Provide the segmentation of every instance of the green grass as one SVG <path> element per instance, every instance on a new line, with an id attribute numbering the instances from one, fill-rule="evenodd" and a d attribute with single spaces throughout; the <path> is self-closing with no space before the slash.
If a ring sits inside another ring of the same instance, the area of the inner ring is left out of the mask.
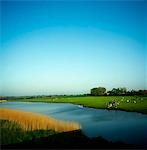
<path id="1" fill-rule="evenodd" d="M 57 132 L 55 132 L 51 130 L 41 130 L 29 131 L 25 131 L 16 123 L 6 120 L 0 120 L 0 132 L 1 136 L 0 137 L 1 145 L 6 145 L 11 144 L 18 143 L 28 140 L 37 139 L 41 137 L 47 137 L 47 136 L 55 134 Z"/>
<path id="2" fill-rule="evenodd" d="M 39 102 L 56 103 L 66 103 L 79 104 L 88 107 L 99 108 L 103 109 L 107 108 L 107 104 L 109 101 L 116 100 L 118 102 L 120 102 L 120 104 L 117 109 L 122 110 L 128 111 L 132 111 L 139 112 L 147 114 L 147 97 L 131 96 L 98 96 L 99 97 L 93 96 L 86 96 L 84 97 L 63 97 L 45 98 L 37 98 L 27 99 L 23 99 L 11 100 L 13 101 L 17 101 L 34 102 Z M 129 104 L 128 102 L 127 104 L 127 100 L 130 100 Z M 122 97 L 124 97 L 124 99 L 122 102 Z M 133 102 L 136 101 L 136 103 Z M 10 99 L 9 101 L 11 101 Z"/>

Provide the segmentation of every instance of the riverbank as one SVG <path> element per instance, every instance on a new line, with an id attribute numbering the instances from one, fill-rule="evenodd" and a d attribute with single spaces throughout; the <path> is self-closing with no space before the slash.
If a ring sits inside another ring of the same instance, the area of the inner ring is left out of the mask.
<path id="1" fill-rule="evenodd" d="M 65 97 L 61 97 L 55 96 L 57 97 L 40 98 L 24 99 L 17 99 L 13 100 L 11 99 L 7 101 L 11 101 L 32 102 L 39 102 L 56 103 L 70 103 L 84 106 L 85 107 L 97 108 L 102 109 L 106 109 L 109 102 L 114 101 L 118 102 L 119 104 L 116 109 L 116 110 L 120 110 L 133 112 L 137 112 L 147 114 L 147 97 L 131 96 L 96 96 L 98 97 L 94 96 L 76 97 L 69 97 L 71 96 Z"/>
<path id="2" fill-rule="evenodd" d="M 134 148 L 137 146 L 121 142 L 112 142 L 107 140 L 100 136 L 98 137 L 93 138 L 89 138 L 83 134 L 81 130 L 80 129 L 76 129 L 72 131 L 62 132 L 57 132 L 54 130 L 47 130 L 39 128 L 40 129 L 24 130 L 24 129 L 18 122 L 6 120 L 1 120 L 0 118 L 0 124 L 1 124 L 0 128 L 1 134 L 1 148 L 4 149 L 32 149 L 37 148 L 41 149 L 56 148 L 91 148 L 119 148 Z"/>
<path id="3" fill-rule="evenodd" d="M 42 115 L 30 112 L 23 111 L 12 109 L 4 108 L 0 108 L 0 119 L 5 120 L 6 120 L 17 123 L 24 131 L 42 130 L 53 130 L 57 132 L 64 132 L 76 130 L 80 129 L 80 125 L 74 122 L 66 122 L 62 121 L 49 117 L 45 115 Z"/>

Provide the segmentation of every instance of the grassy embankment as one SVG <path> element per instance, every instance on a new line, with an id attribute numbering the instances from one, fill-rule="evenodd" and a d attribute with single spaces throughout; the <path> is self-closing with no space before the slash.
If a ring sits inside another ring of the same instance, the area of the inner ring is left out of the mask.
<path id="1" fill-rule="evenodd" d="M 147 97 L 131 96 L 101 96 L 97 97 L 93 96 L 77 97 L 72 97 L 68 96 L 70 97 L 63 97 L 45 98 L 37 98 L 27 99 L 23 99 L 11 100 L 14 101 L 19 101 L 36 102 L 40 102 L 57 103 L 69 103 L 82 105 L 88 107 L 99 108 L 103 109 L 107 108 L 107 106 L 108 102 L 114 100 L 120 103 L 117 109 L 120 110 L 130 111 L 139 112 L 147 114 Z M 126 101 L 129 100 L 129 102 Z M 9 101 L 11 101 L 10 99 Z"/>
<path id="2" fill-rule="evenodd" d="M 51 129 L 58 132 L 63 132 L 75 130 L 80 128 L 80 125 L 76 123 L 72 122 L 66 122 L 58 120 L 55 119 L 44 115 L 36 114 L 35 113 L 22 111 L 10 109 L 4 108 L 0 108 L 0 119 L 4 120 L 8 120 L 14 122 L 18 124 L 22 127 L 23 130 L 28 131 L 43 129 L 46 130 Z"/>
<path id="3" fill-rule="evenodd" d="M 47 116 L 36 114 L 29 112 L 20 111 L 16 110 L 13 110 L 5 108 L 0 108 L 0 120 L 1 136 L 2 136 L 0 140 L 4 146 L 4 144 L 10 144 L 19 142 L 30 139 L 33 139 L 37 137 L 46 136 L 57 133 L 62 132 L 66 132 L 70 131 L 79 130 L 80 129 L 80 125 L 76 123 L 72 122 L 69 122 L 59 121 L 55 119 L 47 117 Z"/>
<path id="4" fill-rule="evenodd" d="M 63 148 L 61 149 L 69 148 L 67 149 L 76 148 L 82 148 L 86 149 L 87 148 L 91 149 L 96 148 L 114 148 L 132 148 L 135 146 L 131 145 L 125 144 L 121 142 L 117 142 L 113 143 L 106 140 L 101 137 L 93 138 L 89 138 L 87 137 L 79 130 L 67 132 L 58 133 L 51 130 L 42 130 L 24 131 L 18 124 L 11 121 L 5 120 L 0 120 L 1 136 L 0 135 L 1 147 L 3 149 L 44 149 Z"/>
<path id="5" fill-rule="evenodd" d="M 0 137 L 1 145 L 6 145 L 11 144 L 18 143 L 29 140 L 37 139 L 41 137 L 46 137 L 51 135 L 56 134 L 56 132 L 52 130 L 38 130 L 26 131 L 18 124 L 14 122 L 6 120 L 1 120 L 0 118 L 0 127 L 1 135 Z"/>

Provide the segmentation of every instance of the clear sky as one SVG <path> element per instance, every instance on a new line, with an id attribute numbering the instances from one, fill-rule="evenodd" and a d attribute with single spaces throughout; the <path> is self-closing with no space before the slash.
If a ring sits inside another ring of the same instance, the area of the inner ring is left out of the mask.
<path id="1" fill-rule="evenodd" d="M 146 49 L 147 47 L 145 39 L 147 16 L 147 5 L 145 1 L 82 1 L 38 1 L 26 1 L 0 1 L 1 11 L 1 36 L 0 63 L 0 95 L 26 95 L 49 94 L 80 94 L 89 92 L 90 89 L 97 86 L 103 86 L 109 89 L 116 87 L 125 87 L 129 89 L 143 89 L 147 88 L 147 81 L 144 76 L 147 76 L 147 64 L 147 56 Z"/>

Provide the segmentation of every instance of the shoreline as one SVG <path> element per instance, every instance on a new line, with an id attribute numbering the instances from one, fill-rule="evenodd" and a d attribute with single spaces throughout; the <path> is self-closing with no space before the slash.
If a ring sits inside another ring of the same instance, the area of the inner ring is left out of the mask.
<path id="1" fill-rule="evenodd" d="M 14 101 L 6 101 L 3 103 L 8 102 L 23 102 L 36 103 L 36 102 L 41 103 L 39 102 L 46 103 L 60 103 L 65 104 L 63 103 L 68 104 L 79 105 L 86 108 L 101 109 L 105 109 L 109 111 L 114 110 L 112 111 L 116 110 L 114 111 L 120 111 L 131 112 L 140 113 L 146 115 L 147 115 L 147 112 L 142 111 L 128 110 L 121 108 L 113 109 L 109 109 L 106 107 L 107 108 L 103 107 L 99 107 L 95 106 L 97 107 L 92 106 L 88 106 L 83 104 L 71 102 L 64 102 L 50 101 L 46 102 L 48 101 L 33 101 L 35 100 L 31 101 L 32 100 L 28 101 L 24 101 L 26 100 L 22 101 L 23 100 L 20 101 L 16 101 L 18 100 Z"/>

